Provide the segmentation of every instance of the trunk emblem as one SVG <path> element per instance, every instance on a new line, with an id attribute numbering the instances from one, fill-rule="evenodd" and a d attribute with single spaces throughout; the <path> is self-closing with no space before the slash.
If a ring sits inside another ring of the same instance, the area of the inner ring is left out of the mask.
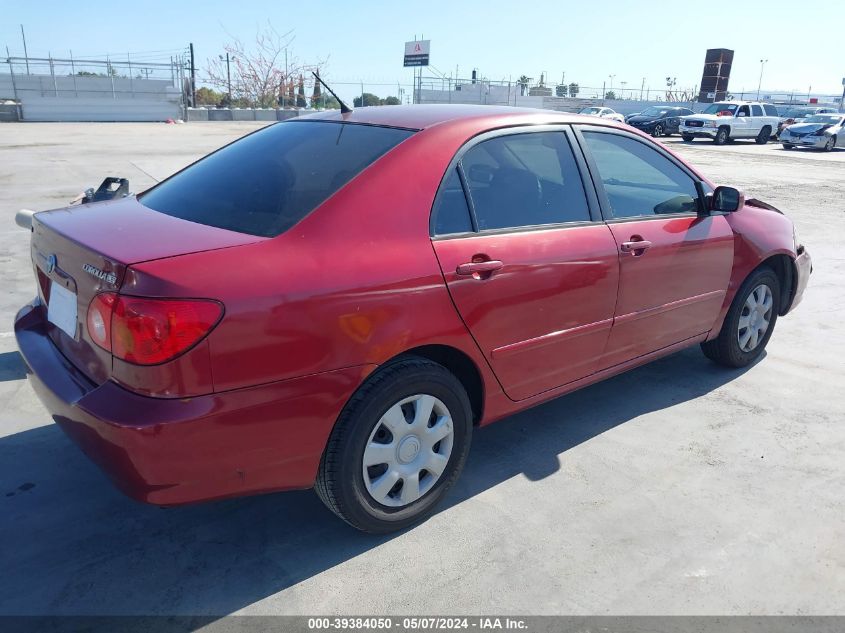
<path id="1" fill-rule="evenodd" d="M 52 254 L 47 257 L 46 266 L 46 271 L 48 274 L 53 272 L 56 266 L 57 262 L 57 258 L 55 254 Z"/>
<path id="2" fill-rule="evenodd" d="M 112 285 L 116 284 L 116 275 L 112 272 L 106 272 L 87 263 L 82 266 L 83 271 L 107 283 Z"/>

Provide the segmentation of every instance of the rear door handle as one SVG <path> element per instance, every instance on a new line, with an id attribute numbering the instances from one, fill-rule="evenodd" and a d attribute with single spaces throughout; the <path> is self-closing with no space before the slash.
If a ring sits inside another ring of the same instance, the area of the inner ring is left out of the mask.
<path id="1" fill-rule="evenodd" d="M 489 273 L 501 269 L 504 265 L 502 261 L 496 260 L 490 260 L 486 261 L 464 263 L 457 266 L 456 271 L 458 275 L 468 276 L 478 273 Z"/>
<path id="2" fill-rule="evenodd" d="M 651 247 L 652 243 L 646 240 L 639 240 L 637 241 L 633 241 L 623 242 L 620 246 L 620 250 L 623 252 L 627 252 L 636 253 L 636 251 L 645 251 Z"/>

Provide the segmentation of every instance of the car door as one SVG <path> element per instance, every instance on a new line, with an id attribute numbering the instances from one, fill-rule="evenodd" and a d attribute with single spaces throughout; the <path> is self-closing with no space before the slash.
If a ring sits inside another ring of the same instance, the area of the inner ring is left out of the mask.
<path id="1" fill-rule="evenodd" d="M 734 256 L 733 233 L 724 216 L 699 214 L 702 202 L 695 175 L 654 143 L 621 131 L 591 126 L 579 126 L 578 131 L 607 223 L 619 248 L 620 280 L 613 327 L 599 369 L 613 366 L 697 336 L 710 330 L 721 308 L 729 283 Z"/>
<path id="2" fill-rule="evenodd" d="M 750 123 L 751 127 L 751 131 L 755 136 L 759 134 L 762 129 L 766 124 L 765 114 L 761 105 L 753 104 L 750 106 L 751 112 L 751 119 Z"/>
<path id="3" fill-rule="evenodd" d="M 746 138 L 757 135 L 756 133 L 752 133 L 752 125 L 750 109 L 748 105 L 741 105 L 737 110 L 733 122 L 731 130 L 731 136 L 735 138 Z"/>
<path id="4" fill-rule="evenodd" d="M 565 126 L 533 127 L 478 136 L 460 151 L 447 172 L 434 203 L 432 215 L 432 242 L 453 302 L 506 393 L 512 400 L 521 400 L 594 373 L 608 339 L 615 309 L 619 262 L 614 239 L 608 226 L 602 222 L 594 189 L 585 187 L 586 169 L 579 169 L 571 129 Z"/>

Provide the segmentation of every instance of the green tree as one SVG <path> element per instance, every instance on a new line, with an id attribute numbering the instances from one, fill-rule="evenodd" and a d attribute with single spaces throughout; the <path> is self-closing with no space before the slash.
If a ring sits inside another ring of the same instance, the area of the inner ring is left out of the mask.
<path id="1" fill-rule="evenodd" d="M 607 91 L 604 98 L 610 100 L 614 100 L 617 98 L 615 92 L 613 91 Z"/>
<path id="2" fill-rule="evenodd" d="M 520 88 L 520 95 L 524 96 L 528 92 L 528 88 L 530 80 L 530 78 L 525 75 L 521 75 L 517 81 L 517 84 Z"/>
<path id="3" fill-rule="evenodd" d="M 227 95 L 217 92 L 212 89 L 205 87 L 201 87 L 196 91 L 197 99 L 197 105 L 212 106 L 217 106 L 222 104 L 224 98 L 228 101 Z"/>
<path id="4" fill-rule="evenodd" d="M 578 84 L 573 82 L 569 84 L 569 95 L 572 97 L 576 97 L 580 91 L 580 88 Z"/>
<path id="5" fill-rule="evenodd" d="M 354 98 L 353 103 L 353 107 L 358 107 L 375 106 L 382 105 L 382 100 L 374 94 L 364 92 L 363 95 L 361 95 Z M 363 96 L 363 102 L 361 101 Z"/>
<path id="6" fill-rule="evenodd" d="M 304 78 L 301 74 L 299 77 L 297 95 L 296 100 L 296 104 L 298 108 L 305 108 L 306 104 L 304 84 Z"/>
<path id="7" fill-rule="evenodd" d="M 322 98 L 321 89 L 321 85 L 319 81 L 315 78 L 311 99 L 311 107 L 320 107 Z M 315 72 L 319 78 L 319 68 Z"/>
<path id="8" fill-rule="evenodd" d="M 383 101 L 383 105 L 399 105 L 402 103 L 401 102 L 397 97 L 393 96 L 387 96 Z"/>

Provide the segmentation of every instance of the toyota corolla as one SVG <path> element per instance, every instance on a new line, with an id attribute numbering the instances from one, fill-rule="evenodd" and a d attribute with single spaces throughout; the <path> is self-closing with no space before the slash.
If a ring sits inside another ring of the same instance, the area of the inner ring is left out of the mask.
<path id="1" fill-rule="evenodd" d="M 398 106 L 318 113 L 267 127 L 224 147 L 137 196 L 38 213 L 32 218 L 31 251 L 37 294 L 16 316 L 15 332 L 34 387 L 55 421 L 129 496 L 154 504 L 173 505 L 239 495 L 313 487 L 331 510 L 356 528 L 380 533 L 403 528 L 432 513 L 463 469 L 473 429 L 689 346 L 700 345 L 707 358 L 729 367 L 745 366 L 760 358 L 777 322 L 800 302 L 811 271 L 810 257 L 786 215 L 729 187 L 717 187 L 695 168 L 639 131 L 606 119 L 540 111 L 468 106 Z"/>

